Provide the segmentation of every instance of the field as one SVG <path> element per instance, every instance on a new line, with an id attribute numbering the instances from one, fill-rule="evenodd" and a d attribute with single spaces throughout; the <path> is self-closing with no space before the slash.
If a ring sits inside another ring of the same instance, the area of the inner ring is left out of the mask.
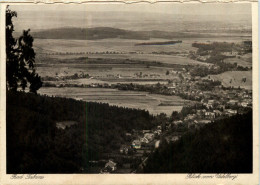
<path id="1" fill-rule="evenodd" d="M 66 80 L 50 81 L 46 81 L 44 82 L 49 82 L 55 84 L 55 85 L 66 84 L 86 85 L 97 84 L 103 84 L 105 83 L 109 85 L 120 83 L 121 84 L 127 84 L 131 83 L 133 84 L 144 85 L 148 84 L 151 85 L 159 83 L 162 84 L 168 84 L 168 81 L 164 80 L 159 80 L 155 79 L 155 80 L 150 79 L 144 80 L 138 80 L 138 81 L 135 79 L 104 79 L 100 80 L 96 79 L 87 79 L 81 78 L 83 79 L 74 79 Z"/>
<path id="2" fill-rule="evenodd" d="M 250 89 L 251 91 L 252 87 L 252 71 L 230 71 L 217 75 L 210 75 L 210 78 L 221 81 L 223 86 L 228 87 L 232 86 L 234 87 L 238 87 L 240 86 L 241 88 Z M 244 82 L 241 80 L 244 78 L 246 78 L 246 81 Z"/>
<path id="3" fill-rule="evenodd" d="M 192 60 L 187 57 L 190 51 L 197 50 L 190 45 L 195 42 L 232 42 L 237 43 L 242 41 L 247 38 L 237 37 L 224 38 L 184 39 L 180 39 L 184 42 L 173 45 L 144 45 L 136 46 L 134 45 L 145 41 L 140 40 L 114 39 L 107 39 L 91 41 L 87 40 L 67 40 L 45 39 L 35 39 L 35 47 L 37 54 L 36 62 L 37 64 L 37 71 L 40 76 L 60 77 L 84 74 L 88 74 L 91 78 L 85 78 L 69 80 L 60 80 L 50 82 L 57 84 L 83 84 L 87 85 L 97 83 L 102 84 L 106 83 L 110 85 L 118 83 L 151 84 L 157 84 L 155 83 L 167 84 L 168 80 L 172 80 L 178 78 L 177 74 L 171 71 L 183 70 L 183 66 L 188 65 L 210 65 L 198 61 Z M 185 101 L 179 97 L 173 96 L 155 95 L 144 92 L 122 91 L 114 89 L 90 88 L 41 88 L 39 93 L 43 94 L 73 98 L 88 101 L 107 103 L 117 106 L 147 110 L 154 115 L 162 113 L 169 115 L 174 111 L 180 111 L 185 103 Z M 227 87 L 231 86 L 252 89 L 252 75 L 251 71 L 243 72 L 237 71 L 233 71 L 217 75 L 212 75 L 210 78 L 221 81 L 223 85 Z M 225 60 L 227 62 L 236 62 L 241 65 L 250 67 L 250 55 L 239 58 Z M 157 54 L 161 52 L 176 52 L 170 55 L 162 54 Z M 164 41 L 163 39 L 151 39 L 149 42 Z M 246 82 L 242 82 L 242 78 L 247 78 Z M 166 75 L 167 70 L 171 72 Z M 156 55 L 151 53 L 156 51 Z"/>
<path id="4" fill-rule="evenodd" d="M 198 61 L 192 60 L 187 57 L 190 51 L 194 51 L 197 49 L 191 46 L 193 42 L 216 42 L 214 41 L 222 42 L 224 41 L 237 43 L 247 39 L 248 38 L 236 37 L 223 38 L 219 37 L 220 38 L 201 38 L 197 39 L 193 38 L 181 38 L 182 42 L 174 45 L 147 45 L 135 46 L 136 43 L 148 42 L 143 40 L 117 39 L 85 40 L 73 40 L 51 39 L 35 39 L 34 46 L 37 54 L 36 56 L 37 70 L 41 76 L 59 76 L 72 75 L 76 73 L 86 73 L 92 76 L 100 78 L 105 78 L 109 75 L 134 76 L 134 74 L 142 72 L 143 74 L 150 75 L 156 75 L 161 79 L 169 78 L 169 76 L 165 76 L 166 71 L 174 69 L 174 66 L 169 65 L 210 65 Z M 243 65 L 251 65 L 246 62 L 251 59 L 249 57 L 239 59 L 241 60 L 236 62 Z M 86 57 L 93 60 L 102 60 L 107 62 L 105 63 L 88 63 L 88 59 Z M 149 42 L 168 41 L 163 39 L 150 39 Z M 159 54 L 161 52 L 175 52 L 176 54 L 169 55 Z M 130 64 L 124 63 L 130 60 L 134 60 L 140 63 Z M 101 54 L 96 52 L 117 52 L 112 54 Z M 162 64 L 161 66 L 151 65 L 152 62 L 156 62 Z M 157 54 L 150 54 L 155 51 Z M 226 61 L 230 63 L 234 61 Z"/>
<path id="5" fill-rule="evenodd" d="M 117 78 L 116 81 L 121 83 L 125 78 L 130 84 L 132 80 L 133 81 L 137 81 L 135 75 L 142 73 L 142 75 L 147 77 L 137 79 L 140 81 L 144 81 L 149 82 L 146 80 L 150 77 L 153 83 L 156 80 L 161 81 L 163 80 L 176 78 L 176 75 L 171 74 L 166 76 L 166 72 L 169 70 L 174 70 L 175 68 L 151 66 L 147 66 L 146 64 L 133 65 L 129 64 L 116 64 L 118 65 L 107 63 L 109 64 L 98 64 L 100 65 L 92 64 L 83 64 L 71 63 L 69 64 L 57 64 L 53 65 L 49 64 L 44 64 L 36 68 L 40 76 L 44 77 L 49 76 L 55 77 L 56 75 L 60 77 L 65 76 L 70 76 L 76 74 L 74 73 L 80 74 L 82 73 L 87 74 L 98 79 L 101 79 L 105 81 L 115 81 L 115 77 Z M 155 75 L 155 77 L 151 77 L 150 75 Z M 112 74 L 113 78 L 109 78 Z"/>
<path id="6" fill-rule="evenodd" d="M 245 55 L 244 55 L 240 57 L 232 58 L 228 58 L 223 61 L 225 62 L 230 63 L 234 64 L 232 63 L 237 63 L 238 66 L 247 67 L 249 68 L 252 67 L 252 54 L 250 53 Z"/>
<path id="7" fill-rule="evenodd" d="M 121 59 L 128 59 L 144 61 L 157 62 L 159 62 L 165 64 L 172 64 L 189 65 L 198 65 L 196 64 L 203 65 L 210 65 L 201 62 L 190 59 L 186 57 L 180 56 L 167 55 L 151 54 L 92 54 L 87 56 L 90 58 L 102 58 Z"/>
<path id="8" fill-rule="evenodd" d="M 174 111 L 181 111 L 182 108 L 186 101 L 177 96 L 169 96 L 154 94 L 150 94 L 145 92 L 125 91 L 120 91 L 115 89 L 93 88 L 42 88 L 38 92 L 42 94 L 53 96 L 72 98 L 80 100 L 92 102 L 96 102 L 109 103 L 110 105 L 114 105 L 122 107 L 126 107 L 131 108 L 148 110 L 151 114 L 156 115 L 162 113 L 164 113 L 169 116 Z M 159 104 L 167 104 L 167 106 L 162 106 Z"/>
<path id="9" fill-rule="evenodd" d="M 107 52 L 105 51 L 112 52 L 141 52 L 145 53 L 160 52 L 173 52 L 187 53 L 190 51 L 194 51 L 197 49 L 190 45 L 194 42 L 232 42 L 237 43 L 247 39 L 248 38 L 236 37 L 227 37 L 223 38 L 219 37 L 220 38 L 201 38 L 197 39 L 191 38 L 178 38 L 178 40 L 182 40 L 181 44 L 158 46 L 160 45 L 140 46 L 134 46 L 138 43 L 147 42 L 147 40 L 141 40 L 119 39 L 108 39 L 94 40 L 96 41 L 90 40 L 73 40 L 51 39 L 34 39 L 34 47 L 38 53 L 51 53 L 60 52 L 64 53 L 69 52 L 75 53 L 82 52 Z M 164 39 L 150 39 L 149 42 L 169 41 Z"/>

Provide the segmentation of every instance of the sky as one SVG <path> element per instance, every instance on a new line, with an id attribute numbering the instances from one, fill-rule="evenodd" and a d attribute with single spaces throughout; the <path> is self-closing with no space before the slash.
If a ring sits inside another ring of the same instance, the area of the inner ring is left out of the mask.
<path id="1" fill-rule="evenodd" d="M 127 4 L 121 3 L 97 3 L 95 4 L 83 4 L 55 5 L 51 4 L 47 5 L 11 5 L 10 9 L 18 12 L 18 17 L 13 20 L 16 32 L 21 30 L 30 28 L 33 30 L 64 27 L 101 27 L 99 26 L 114 27 L 135 30 L 149 30 L 151 29 L 168 31 L 173 29 L 176 30 L 199 29 L 200 27 L 213 26 L 213 22 L 224 22 L 221 26 L 225 27 L 225 25 L 236 24 L 240 26 L 251 27 L 251 5 L 243 3 L 219 3 L 215 4 L 211 3 L 154 3 L 156 4 L 144 3 Z"/>
<path id="2" fill-rule="evenodd" d="M 226 3 L 190 3 L 186 4 L 180 3 L 157 3 L 153 4 L 147 3 L 135 3 L 131 4 L 117 3 L 100 3 L 96 4 L 84 4 L 55 5 L 51 4 L 47 5 L 33 5 L 13 6 L 15 11 L 67 11 L 65 12 L 74 11 L 129 11 L 148 12 L 173 14 L 177 14 L 181 13 L 190 14 L 216 15 L 221 14 L 250 14 L 250 4 L 246 3 L 234 3 L 230 4 Z"/>

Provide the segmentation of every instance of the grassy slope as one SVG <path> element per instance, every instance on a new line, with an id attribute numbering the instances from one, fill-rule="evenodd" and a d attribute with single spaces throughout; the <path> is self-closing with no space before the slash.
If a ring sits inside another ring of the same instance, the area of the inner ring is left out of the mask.
<path id="1" fill-rule="evenodd" d="M 231 86 L 236 87 L 240 86 L 242 88 L 248 89 L 252 89 L 252 71 L 230 71 L 217 75 L 210 75 L 211 78 L 216 80 L 221 81 L 223 86 L 227 87 Z M 246 77 L 246 82 L 244 82 L 243 83 L 242 78 Z M 233 81 L 230 83 L 231 79 Z"/>

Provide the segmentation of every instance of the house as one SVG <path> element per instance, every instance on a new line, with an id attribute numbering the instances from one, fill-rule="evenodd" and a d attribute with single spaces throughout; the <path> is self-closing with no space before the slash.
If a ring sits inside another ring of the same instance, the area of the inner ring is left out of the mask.
<path id="1" fill-rule="evenodd" d="M 213 108 L 213 106 L 215 102 L 214 100 L 208 100 L 208 104 L 207 102 L 206 106 L 208 109 Z"/>
<path id="2" fill-rule="evenodd" d="M 238 102 L 238 100 L 234 100 L 232 98 L 229 102 L 228 100 L 228 104 L 231 105 L 236 105 Z"/>
<path id="3" fill-rule="evenodd" d="M 141 144 L 140 140 L 134 140 L 132 143 L 132 147 L 135 149 L 140 149 L 141 148 Z"/>
<path id="4" fill-rule="evenodd" d="M 91 87 L 98 87 L 98 85 L 96 84 L 91 83 L 90 86 Z"/>
<path id="5" fill-rule="evenodd" d="M 154 133 L 156 135 L 161 135 L 162 132 L 161 129 L 157 129 L 159 130 L 155 130 Z"/>
<path id="6" fill-rule="evenodd" d="M 215 101 L 216 100 L 208 100 L 208 104 L 213 104 Z"/>
<path id="7" fill-rule="evenodd" d="M 197 121 L 200 122 L 197 124 L 201 125 L 204 125 L 210 123 L 212 121 L 208 120 L 201 120 Z"/>
<path id="8" fill-rule="evenodd" d="M 143 143 L 147 144 L 148 142 L 149 144 L 149 140 L 145 137 L 141 138 L 140 137 L 140 142 Z"/>
<path id="9" fill-rule="evenodd" d="M 144 138 L 147 138 L 149 142 L 150 141 L 154 139 L 154 134 L 152 133 L 146 133 L 145 135 L 144 133 Z"/>
<path id="10" fill-rule="evenodd" d="M 214 112 L 216 116 L 221 116 L 222 114 L 222 112 L 218 110 L 213 110 L 213 112 Z"/>
<path id="11" fill-rule="evenodd" d="M 229 109 L 224 110 L 226 111 L 226 113 L 230 114 L 228 115 L 233 115 L 237 114 L 237 110 Z"/>
<path id="12" fill-rule="evenodd" d="M 205 112 L 205 118 L 208 119 L 214 119 L 215 117 L 215 113 L 213 112 Z"/>
<path id="13" fill-rule="evenodd" d="M 234 51 L 230 50 L 232 51 L 223 52 L 220 54 L 227 56 L 231 56 L 229 57 L 234 56 L 238 55 L 238 52 L 236 51 Z"/>
<path id="14" fill-rule="evenodd" d="M 196 114 L 189 114 L 186 116 L 187 120 L 189 120 L 194 119 L 196 116 Z"/>
<path id="15" fill-rule="evenodd" d="M 174 142 L 178 140 L 179 140 L 180 136 L 173 136 L 171 139 L 172 142 Z"/>
<path id="16" fill-rule="evenodd" d="M 61 122 L 57 122 L 56 124 L 56 128 L 61 129 L 65 130 L 63 129 L 68 128 L 69 128 L 74 125 L 78 123 L 75 121 L 63 121 Z"/>
<path id="17" fill-rule="evenodd" d="M 168 89 L 175 89 L 176 87 L 175 83 L 174 85 L 170 86 L 168 86 Z"/>
<path id="18" fill-rule="evenodd" d="M 247 107 L 248 105 L 248 103 L 246 102 L 241 102 L 241 106 L 243 107 Z"/>
<path id="19" fill-rule="evenodd" d="M 109 160 L 105 165 L 105 166 L 101 171 L 101 173 L 110 173 L 116 170 L 117 168 L 117 164 L 111 160 Z"/>
<path id="20" fill-rule="evenodd" d="M 172 122 L 176 125 L 182 124 L 184 122 L 180 120 Z"/>

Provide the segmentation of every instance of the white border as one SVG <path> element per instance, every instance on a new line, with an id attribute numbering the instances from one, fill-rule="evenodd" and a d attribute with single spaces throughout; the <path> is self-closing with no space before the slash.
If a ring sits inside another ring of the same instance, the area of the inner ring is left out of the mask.
<path id="1" fill-rule="evenodd" d="M 207 184 L 226 184 L 230 185 L 241 184 L 247 184 L 252 185 L 259 184 L 258 180 L 259 168 L 259 137 L 258 133 L 259 129 L 259 115 L 258 117 L 259 109 L 258 105 L 259 99 L 259 86 L 258 71 L 259 67 L 258 60 L 258 2 L 252 2 L 252 9 L 253 51 L 253 147 L 253 174 L 238 174 L 238 176 L 235 180 L 227 179 L 219 179 L 215 178 L 211 180 L 197 179 L 186 179 L 187 174 L 147 174 L 143 175 L 139 174 L 125 174 L 119 175 L 111 174 L 107 175 L 97 174 L 93 175 L 87 174 L 80 175 L 76 174 L 70 174 L 66 175 L 62 174 L 56 175 L 52 174 L 48 175 L 42 174 L 45 178 L 42 180 L 33 179 L 27 180 L 29 179 L 16 180 L 10 179 L 11 175 L 6 175 L 6 149 L 5 145 L 6 141 L 5 136 L 6 124 L 5 126 L 6 115 L 5 108 L 6 102 L 5 95 L 6 97 L 5 82 L 5 42 L 4 38 L 5 26 L 5 8 L 6 4 L 1 4 L 0 10 L 1 14 L 0 27 L 1 33 L 0 37 L 1 45 L 1 51 L 0 55 L 1 59 L 0 68 L 0 106 L 0 126 L 1 132 L 0 136 L 1 148 L 1 163 L 0 161 L 1 169 L 0 184 L 6 185 L 11 184 L 15 185 L 20 184 L 32 185 L 37 184 L 111 184 L 115 185 L 120 184 L 157 184 L 198 184 L 202 185 Z"/>

